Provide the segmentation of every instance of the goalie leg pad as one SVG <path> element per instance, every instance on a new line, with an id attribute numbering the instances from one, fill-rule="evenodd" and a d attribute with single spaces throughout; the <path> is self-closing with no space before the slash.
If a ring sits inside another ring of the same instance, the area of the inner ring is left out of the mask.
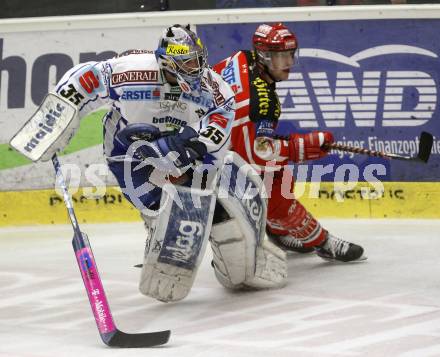
<path id="1" fill-rule="evenodd" d="M 256 239 L 250 234 L 243 234 L 236 219 L 233 218 L 228 221 L 216 224 L 212 227 L 210 241 L 213 252 L 213 264 L 216 276 L 219 282 L 225 287 L 231 289 L 243 289 L 247 288 L 258 289 L 279 288 L 285 286 L 287 275 L 287 269 L 286 256 L 285 252 L 266 239 L 268 238 L 263 239 L 262 244 L 258 245 Z"/>
<path id="2" fill-rule="evenodd" d="M 199 266 L 205 251 L 212 220 L 215 201 L 215 197 L 212 193 L 208 195 L 206 191 L 191 189 L 179 186 L 172 186 L 178 196 L 172 199 L 168 189 L 164 186 L 161 202 L 161 211 L 154 223 L 155 227 L 148 229 L 152 234 L 146 246 L 139 287 L 142 294 L 152 297 L 164 302 L 177 301 L 186 297 L 192 286 Z M 193 199 L 196 194 L 201 202 L 200 209 L 194 206 Z M 146 225 L 150 225 L 150 220 L 145 219 Z"/>
<path id="3" fill-rule="evenodd" d="M 272 288 L 280 288 L 285 286 L 287 282 L 287 268 L 286 253 L 265 237 L 262 246 L 257 246 L 256 265 L 256 270 L 253 279 L 249 279 L 245 282 L 245 286 L 257 289 Z"/>
<path id="4" fill-rule="evenodd" d="M 246 248 L 245 239 L 235 219 L 231 219 L 227 221 L 213 225 L 211 230 L 210 241 L 213 253 L 213 264 L 216 276 L 219 282 L 224 286 L 228 288 L 235 288 L 245 281 L 247 268 L 246 259 Z"/>
<path id="5" fill-rule="evenodd" d="M 220 181 L 218 200 L 229 218 L 213 226 L 210 239 L 213 252 L 213 261 L 216 277 L 223 286 L 234 289 L 243 288 L 253 288 L 257 289 L 281 287 L 285 285 L 287 275 L 286 254 L 267 240 L 266 231 L 266 220 L 267 208 L 263 193 L 264 187 L 262 180 L 252 167 L 248 164 L 236 153 L 230 152 L 225 159 L 225 166 L 222 171 L 223 176 L 229 179 Z M 222 192 L 227 192 L 228 196 L 223 196 Z"/>

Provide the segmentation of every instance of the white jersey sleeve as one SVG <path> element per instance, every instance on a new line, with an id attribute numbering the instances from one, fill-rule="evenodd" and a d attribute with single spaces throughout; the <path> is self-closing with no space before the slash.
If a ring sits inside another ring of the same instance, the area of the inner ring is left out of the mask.
<path id="1" fill-rule="evenodd" d="M 77 107 L 80 119 L 91 112 L 103 107 L 110 107 L 112 101 L 109 98 L 109 79 L 111 72 L 111 68 L 108 62 L 86 62 L 75 66 L 67 72 L 63 76 L 56 86 L 54 92 L 58 95 L 66 99 Z"/>
<path id="2" fill-rule="evenodd" d="M 106 70 L 109 61 L 103 62 L 90 62 L 79 64 L 65 73 L 54 89 L 46 97 L 34 114 L 14 137 L 11 141 L 11 145 L 28 158 L 34 161 L 48 161 L 57 152 L 65 148 L 79 127 L 80 119 L 88 113 L 106 105 L 110 105 L 108 81 L 110 70 Z"/>

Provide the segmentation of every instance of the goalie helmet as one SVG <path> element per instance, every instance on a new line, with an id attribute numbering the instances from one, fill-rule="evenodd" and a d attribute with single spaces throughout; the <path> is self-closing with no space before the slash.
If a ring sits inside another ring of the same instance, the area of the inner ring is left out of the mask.
<path id="1" fill-rule="evenodd" d="M 291 56 L 293 59 L 293 63 L 295 63 L 297 59 L 297 54 L 298 44 L 296 36 L 286 27 L 281 22 L 274 25 L 261 24 L 254 33 L 252 41 L 254 49 L 257 55 L 257 63 L 263 66 L 263 70 L 274 69 L 273 57 L 287 56 Z"/>
<path id="2" fill-rule="evenodd" d="M 165 30 L 159 41 L 159 44 L 155 54 L 161 69 L 167 71 L 175 76 L 179 85 L 184 92 L 188 93 L 201 90 L 201 80 L 204 70 L 207 66 L 207 51 L 200 39 L 194 32 L 190 30 L 189 26 L 183 27 L 180 25 L 173 25 Z"/>

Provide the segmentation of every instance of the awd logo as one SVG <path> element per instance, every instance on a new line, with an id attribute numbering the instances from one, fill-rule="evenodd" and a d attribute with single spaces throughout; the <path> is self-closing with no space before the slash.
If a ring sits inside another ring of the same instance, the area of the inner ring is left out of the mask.
<path id="1" fill-rule="evenodd" d="M 330 60 L 333 69 L 336 62 L 347 66 L 349 70 L 339 71 L 295 72 L 295 67 L 288 80 L 277 84 L 277 89 L 283 109 L 281 119 L 295 120 L 301 128 L 312 128 L 321 127 L 322 123 L 329 127 L 343 127 L 347 126 L 366 127 L 411 127 L 424 125 L 432 118 L 437 106 L 437 83 L 431 74 L 423 70 L 408 70 L 408 63 L 414 64 L 427 58 L 438 59 L 437 54 L 419 47 L 400 45 L 385 45 L 364 50 L 350 57 L 331 51 L 319 49 L 301 49 L 300 58 L 310 57 L 325 60 L 323 68 L 327 67 Z M 405 60 L 397 62 L 402 70 L 395 70 L 384 66 L 386 56 L 398 55 Z M 379 68 L 379 70 L 362 70 L 362 61 L 373 58 L 378 57 L 377 65 L 369 63 L 369 68 Z M 437 69 L 433 67 L 431 73 L 435 73 Z"/>

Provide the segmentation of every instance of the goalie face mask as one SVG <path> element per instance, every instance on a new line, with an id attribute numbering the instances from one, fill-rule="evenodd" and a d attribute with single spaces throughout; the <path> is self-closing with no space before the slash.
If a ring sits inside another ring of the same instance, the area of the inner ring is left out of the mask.
<path id="1" fill-rule="evenodd" d="M 179 85 L 184 92 L 189 93 L 193 91 L 201 92 L 201 79 L 205 68 L 207 68 L 207 50 L 203 45 L 199 37 L 187 27 L 183 27 L 179 25 L 175 25 L 165 30 L 159 42 L 159 46 L 155 52 L 156 57 L 161 68 L 175 76 Z"/>

